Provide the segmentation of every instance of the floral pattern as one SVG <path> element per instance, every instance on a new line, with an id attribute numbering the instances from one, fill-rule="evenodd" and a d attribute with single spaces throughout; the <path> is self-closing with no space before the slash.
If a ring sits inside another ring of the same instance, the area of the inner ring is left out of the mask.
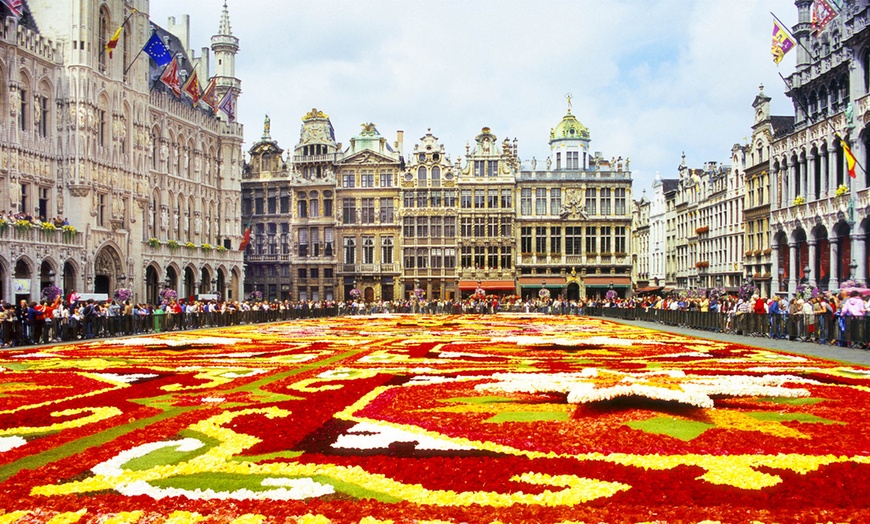
<path id="1" fill-rule="evenodd" d="M 531 315 L 330 318 L 54 346 L 39 351 L 13 349 L 0 354 L 0 486 L 3 501 L 0 522 L 585 522 L 818 521 L 864 521 L 870 519 L 870 503 L 864 489 L 870 477 L 870 370 L 841 363 L 624 326 L 603 320 Z"/>

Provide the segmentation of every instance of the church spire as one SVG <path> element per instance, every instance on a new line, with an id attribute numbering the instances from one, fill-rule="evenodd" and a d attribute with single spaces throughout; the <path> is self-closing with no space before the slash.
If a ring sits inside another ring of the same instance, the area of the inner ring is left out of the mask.
<path id="1" fill-rule="evenodd" d="M 232 35 L 231 25 L 230 24 L 228 8 L 226 0 L 224 0 L 223 8 L 219 28 L 218 35 L 228 36 Z"/>

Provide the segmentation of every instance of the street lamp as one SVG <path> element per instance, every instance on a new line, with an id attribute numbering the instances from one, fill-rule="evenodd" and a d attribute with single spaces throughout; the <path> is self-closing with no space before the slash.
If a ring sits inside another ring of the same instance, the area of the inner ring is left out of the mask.
<path id="1" fill-rule="evenodd" d="M 852 259 L 849 265 L 850 271 L 849 278 L 853 280 L 858 280 L 856 279 L 857 265 L 856 260 Z"/>
<path id="2" fill-rule="evenodd" d="M 54 284 L 56 273 L 53 269 L 49 269 L 47 276 L 48 275 L 49 282 L 52 284 Z"/>

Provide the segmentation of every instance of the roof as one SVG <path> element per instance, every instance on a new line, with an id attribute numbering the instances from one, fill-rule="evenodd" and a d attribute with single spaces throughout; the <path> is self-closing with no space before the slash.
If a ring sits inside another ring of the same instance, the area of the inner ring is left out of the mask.
<path id="1" fill-rule="evenodd" d="M 154 23 L 150 22 L 151 31 L 158 34 L 172 56 L 181 56 L 183 59 L 179 61 L 179 75 L 184 77 L 181 79 L 182 85 L 194 69 L 194 65 L 188 56 L 180 39 L 173 34 Z M 166 67 L 158 67 L 152 58 L 148 57 L 150 86 L 152 91 L 171 93 L 170 88 L 160 81 L 160 77 Z M 176 99 L 193 107 L 193 101 L 188 96 L 182 96 Z M 212 113 L 208 110 L 197 103 L 197 109 L 198 109 L 208 114 Z M 203 84 L 207 79 L 199 78 L 200 84 Z"/>
<path id="2" fill-rule="evenodd" d="M 664 193 L 672 192 L 677 190 L 679 186 L 679 179 L 662 179 L 662 185 Z"/>
<path id="3" fill-rule="evenodd" d="M 567 113 L 556 127 L 550 132 L 550 140 L 583 139 L 588 141 L 590 138 L 590 131 L 578 121 L 576 117 L 572 114 L 569 109 Z"/>
<path id="4" fill-rule="evenodd" d="M 770 119 L 771 125 L 773 129 L 774 138 L 777 138 L 789 135 L 793 132 L 795 125 L 795 118 L 792 116 L 771 116 Z"/>

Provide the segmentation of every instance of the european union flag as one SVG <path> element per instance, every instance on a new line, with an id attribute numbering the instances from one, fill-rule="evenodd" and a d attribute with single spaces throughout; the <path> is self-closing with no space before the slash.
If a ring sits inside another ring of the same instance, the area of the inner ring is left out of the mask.
<path id="1" fill-rule="evenodd" d="M 155 32 L 144 46 L 143 51 L 149 55 L 154 60 L 158 67 L 162 67 L 165 66 L 171 62 L 173 58 L 169 51 L 156 32 Z"/>

